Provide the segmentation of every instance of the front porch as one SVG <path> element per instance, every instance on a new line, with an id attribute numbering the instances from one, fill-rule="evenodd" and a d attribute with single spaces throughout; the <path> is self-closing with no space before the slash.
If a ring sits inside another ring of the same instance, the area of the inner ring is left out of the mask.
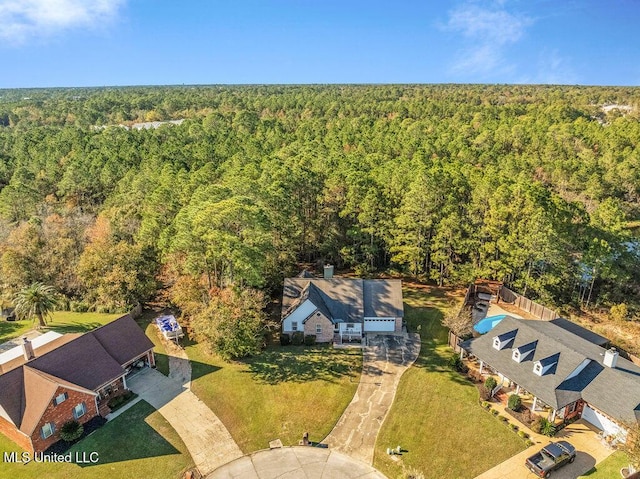
<path id="1" fill-rule="evenodd" d="M 485 379 L 492 375 L 496 381 L 497 385 L 491 392 L 492 398 L 506 407 L 510 396 L 516 394 L 521 398 L 521 407 L 527 409 L 533 414 L 543 417 L 552 423 L 557 427 L 566 424 L 579 417 L 583 407 L 583 401 L 579 400 L 564 407 L 556 409 L 546 403 L 538 397 L 482 361 L 473 357 L 465 358 L 461 352 L 461 356 L 465 361 L 470 370 L 474 370 Z"/>
<path id="2" fill-rule="evenodd" d="M 334 333 L 333 340 L 333 346 L 338 348 L 353 347 L 363 347 L 363 335 L 359 332 L 353 332 L 351 333 Z"/>

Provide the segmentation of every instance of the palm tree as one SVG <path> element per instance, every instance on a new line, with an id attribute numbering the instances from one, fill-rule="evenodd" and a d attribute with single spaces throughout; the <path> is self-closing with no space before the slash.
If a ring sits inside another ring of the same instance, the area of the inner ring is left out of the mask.
<path id="1" fill-rule="evenodd" d="M 16 316 L 21 319 L 33 319 L 37 318 L 39 322 L 38 328 L 46 327 L 46 318 L 53 311 L 56 304 L 55 291 L 52 286 L 48 286 L 38 282 L 36 282 L 16 293 L 14 300 Z"/>

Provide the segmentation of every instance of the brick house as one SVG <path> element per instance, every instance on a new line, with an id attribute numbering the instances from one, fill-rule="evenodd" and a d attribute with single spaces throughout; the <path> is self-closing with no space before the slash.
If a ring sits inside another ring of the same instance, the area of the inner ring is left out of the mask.
<path id="1" fill-rule="evenodd" d="M 332 269 L 325 269 L 325 278 L 316 278 L 305 272 L 294 278 L 286 278 L 284 283 L 282 307 L 282 332 L 289 334 L 302 331 L 305 336 L 314 335 L 317 342 L 342 342 L 342 340 L 361 340 L 364 333 L 398 333 L 402 331 L 404 313 L 403 306 L 402 286 L 400 280 L 365 280 L 357 278 L 333 278 Z"/>
<path id="2" fill-rule="evenodd" d="M 127 315 L 88 333 L 63 335 L 48 333 L 31 342 L 25 339 L 22 345 L 0 355 L 0 431 L 27 451 L 38 452 L 45 450 L 60 439 L 59 432 L 63 424 L 74 419 L 82 424 L 99 415 L 104 416 L 110 412 L 107 401 L 127 390 L 126 377 L 132 370 L 147 366 L 155 366 L 152 343 L 133 319 Z"/>

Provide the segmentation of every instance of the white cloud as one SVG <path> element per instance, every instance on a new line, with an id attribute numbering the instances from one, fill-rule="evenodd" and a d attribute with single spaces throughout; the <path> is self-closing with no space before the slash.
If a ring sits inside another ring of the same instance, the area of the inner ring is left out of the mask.
<path id="1" fill-rule="evenodd" d="M 572 67 L 569 59 L 562 57 L 557 49 L 549 51 L 542 51 L 539 56 L 537 76 L 532 80 L 527 81 L 527 83 L 558 84 L 574 84 L 579 83 L 579 79 Z"/>
<path id="2" fill-rule="evenodd" d="M 0 0 L 0 38 L 12 44 L 20 44 L 33 37 L 47 36 L 73 28 L 94 28 L 102 25 L 113 18 L 125 0 Z"/>
<path id="3" fill-rule="evenodd" d="M 528 26 L 532 24 L 532 19 L 522 14 L 513 13 L 506 10 L 506 1 L 496 1 L 487 6 L 483 3 L 473 2 L 465 3 L 450 12 L 449 17 L 444 29 L 462 35 L 467 41 L 467 45 L 458 54 L 452 66 L 452 71 L 459 73 L 483 74 L 502 73 L 513 69 L 513 66 L 508 64 L 505 57 L 505 50 L 507 46 L 518 42 L 524 35 Z"/>

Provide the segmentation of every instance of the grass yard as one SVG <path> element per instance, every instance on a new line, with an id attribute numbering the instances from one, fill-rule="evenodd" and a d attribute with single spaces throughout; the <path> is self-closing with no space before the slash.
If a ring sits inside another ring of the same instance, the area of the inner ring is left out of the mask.
<path id="1" fill-rule="evenodd" d="M 305 347 L 301 346 L 271 347 L 257 356 L 240 362 L 227 363 L 207 353 L 202 345 L 192 345 L 185 348 L 192 362 L 192 391 L 211 408 L 226 426 L 241 449 L 246 453 L 267 448 L 269 441 L 280 438 L 285 445 L 297 444 L 304 432 L 309 432 L 311 441 L 320 441 L 328 434 L 352 399 L 358 385 L 362 364 L 361 351 L 357 349 L 335 350 L 327 346 Z"/>
<path id="2" fill-rule="evenodd" d="M 621 477 L 620 471 L 623 467 L 627 467 L 629 463 L 627 456 L 623 452 L 617 451 L 607 458 L 595 466 L 589 471 L 579 478 L 598 479 L 612 479 Z"/>
<path id="3" fill-rule="evenodd" d="M 52 330 L 61 333 L 83 333 L 94 329 L 122 316 L 122 314 L 110 314 L 90 312 L 81 313 L 77 312 L 55 311 L 48 320 L 48 327 L 42 331 Z M 20 336 L 35 328 L 37 323 L 29 320 L 11 322 L 7 321 L 0 321 L 0 343 Z"/>
<path id="4" fill-rule="evenodd" d="M 374 460 L 374 466 L 391 478 L 407 477 L 407 471 L 421 472 L 425 478 L 452 479 L 472 478 L 525 449 L 523 441 L 514 433 L 482 409 L 478 403 L 478 393 L 476 387 L 446 365 L 453 352 L 447 345 L 447 331 L 439 322 L 452 301 L 461 302 L 463 293 L 420 285 L 405 284 L 404 290 L 405 308 L 405 318 L 412 332 L 420 330 L 422 341 L 420 356 L 413 367 L 406 372 L 401 379 L 393 406 L 378 436 Z M 397 461 L 386 454 L 386 448 L 400 445 L 406 452 Z"/>
<path id="5" fill-rule="evenodd" d="M 154 479 L 177 479 L 194 464 L 182 441 L 174 430 L 154 408 L 143 400 L 127 411 L 72 447 L 72 454 L 98 452 L 100 461 L 95 465 L 83 465 L 60 463 L 38 463 L 32 462 L 26 465 L 10 463 L 3 463 L 0 469 L 0 477 L 26 479 L 69 479 L 137 478 Z M 0 453 L 22 450 L 4 436 L 0 434 Z"/>

